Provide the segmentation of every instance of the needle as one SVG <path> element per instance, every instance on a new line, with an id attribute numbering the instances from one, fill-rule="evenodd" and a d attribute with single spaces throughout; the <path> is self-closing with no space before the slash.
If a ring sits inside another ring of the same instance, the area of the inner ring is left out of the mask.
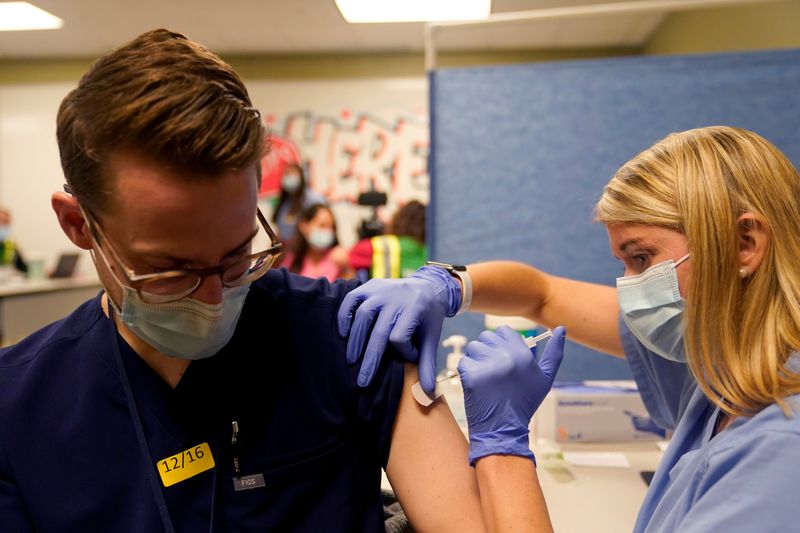
<path id="1" fill-rule="evenodd" d="M 525 337 L 524 340 L 525 343 L 528 348 L 532 348 L 537 345 L 537 343 L 548 338 L 552 336 L 552 331 L 549 329 L 544 332 L 534 337 Z M 452 378 L 458 378 L 458 373 L 453 375 L 446 376 L 436 381 L 437 384 Z"/>

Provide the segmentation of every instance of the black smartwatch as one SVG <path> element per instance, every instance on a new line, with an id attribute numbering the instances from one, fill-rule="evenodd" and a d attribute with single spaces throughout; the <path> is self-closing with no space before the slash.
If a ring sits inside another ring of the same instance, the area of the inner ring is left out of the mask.
<path id="1" fill-rule="evenodd" d="M 452 276 L 458 278 L 461 282 L 462 291 L 461 296 L 461 303 L 457 312 L 456 315 L 462 314 L 468 310 L 472 300 L 472 282 L 465 265 L 456 265 L 434 261 L 427 261 L 426 265 L 438 267 L 442 268 L 448 272 Z"/>
<path id="2" fill-rule="evenodd" d="M 462 265 L 454 265 L 446 263 L 434 261 L 427 261 L 426 265 L 439 267 L 444 269 L 448 271 L 452 275 L 456 276 L 455 272 L 466 272 L 466 266 Z"/>

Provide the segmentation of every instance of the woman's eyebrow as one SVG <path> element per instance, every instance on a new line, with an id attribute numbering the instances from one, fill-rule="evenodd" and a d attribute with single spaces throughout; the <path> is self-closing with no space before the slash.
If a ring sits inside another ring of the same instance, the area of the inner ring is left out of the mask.
<path id="1" fill-rule="evenodd" d="M 635 245 L 641 243 L 641 239 L 639 238 L 633 238 L 627 240 L 620 244 L 619 249 L 619 251 L 624 253 L 627 248 L 633 245 Z"/>

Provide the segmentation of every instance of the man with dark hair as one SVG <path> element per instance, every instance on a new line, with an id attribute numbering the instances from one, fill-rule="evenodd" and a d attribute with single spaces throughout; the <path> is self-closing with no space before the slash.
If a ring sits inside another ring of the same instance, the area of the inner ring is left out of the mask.
<path id="1" fill-rule="evenodd" d="M 368 388 L 357 387 L 358 366 L 344 364 L 347 340 L 337 335 L 336 310 L 354 283 L 310 280 L 271 268 L 282 246 L 255 204 L 265 130 L 241 80 L 227 64 L 201 46 L 172 31 L 158 30 L 147 33 L 97 61 L 64 100 L 58 114 L 57 132 L 66 190 L 52 195 L 52 205 L 63 231 L 78 247 L 91 251 L 104 291 L 66 317 L 0 353 L 0 531 L 145 531 L 384 531 L 379 485 L 383 466 L 413 524 L 418 530 L 483 530 L 475 478 L 467 466 L 467 445 L 444 404 L 423 411 L 407 392 L 417 376 L 391 348 Z M 449 295 L 453 314 L 459 308 L 461 294 Z"/>

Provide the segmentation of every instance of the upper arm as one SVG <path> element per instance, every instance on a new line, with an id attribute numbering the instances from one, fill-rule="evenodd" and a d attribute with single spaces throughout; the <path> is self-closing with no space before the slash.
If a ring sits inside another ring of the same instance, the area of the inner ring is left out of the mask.
<path id="1" fill-rule="evenodd" d="M 468 463 L 468 444 L 445 402 L 439 399 L 426 409 L 413 399 L 410 389 L 417 379 L 417 366 L 405 365 L 404 384 L 394 424 L 389 460 L 386 471 L 393 488 L 403 508 L 416 531 L 422 533 L 428 531 L 442 532 L 453 531 L 464 533 L 475 531 L 485 531 L 475 473 Z"/>

